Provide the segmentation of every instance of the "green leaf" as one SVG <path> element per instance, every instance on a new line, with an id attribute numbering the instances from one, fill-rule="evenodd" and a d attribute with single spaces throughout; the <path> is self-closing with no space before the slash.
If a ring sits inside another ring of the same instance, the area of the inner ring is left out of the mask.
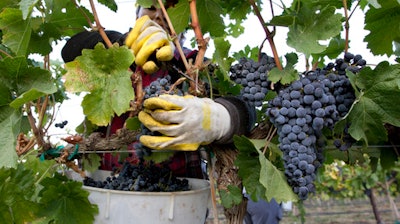
<path id="1" fill-rule="evenodd" d="M 6 106 L 2 106 L 0 109 L 0 143 L 1 141 L 0 148 L 0 167 L 16 167 L 18 158 L 15 148 L 16 148 L 16 141 L 17 137 L 20 132 L 21 120 L 22 115 L 20 112 L 16 111 L 10 107 Z"/>
<path id="2" fill-rule="evenodd" d="M 108 125 L 111 120 L 112 116 L 113 118 L 114 113 L 111 106 L 111 101 L 110 94 L 104 91 L 98 90 L 96 90 L 91 92 L 91 94 L 86 95 L 82 101 L 81 105 L 82 105 L 84 113 L 91 122 L 99 126 L 104 126 Z"/>
<path id="3" fill-rule="evenodd" d="M 127 129 L 132 130 L 140 130 L 141 126 L 141 122 L 139 120 L 137 116 L 133 117 L 129 117 L 125 122 L 126 126 Z"/>
<path id="4" fill-rule="evenodd" d="M 265 188 L 265 198 L 269 201 L 273 198 L 278 202 L 296 201 L 298 200 L 297 196 L 293 193 L 292 188 L 288 184 L 285 176 L 282 171 L 278 170 L 270 161 L 266 159 L 263 153 L 259 150 L 257 150 L 259 154 L 259 161 L 261 166 L 260 173 L 260 182 Z"/>
<path id="5" fill-rule="evenodd" d="M 0 194 L 2 195 L 0 198 L 0 217 L 2 218 L 2 222 L 7 223 L 29 223 L 35 220 L 39 207 L 38 203 L 33 200 L 32 199 L 35 192 L 35 187 L 34 183 L 35 179 L 32 171 L 25 169 L 21 163 L 15 168 L 0 168 Z"/>
<path id="6" fill-rule="evenodd" d="M 30 19 L 26 20 L 23 19 L 23 16 L 21 11 L 17 9 L 9 8 L 4 8 L 0 14 L 0 29 L 3 33 L 3 44 L 4 44 L 13 51 L 16 55 L 20 55 L 24 56 L 27 54 L 27 50 L 31 34 Z"/>
<path id="7" fill-rule="evenodd" d="M 23 19 L 26 20 L 27 18 L 31 13 L 35 4 L 40 0 L 21 0 L 19 4 L 20 6 L 20 10 L 21 10 L 23 15 Z"/>
<path id="8" fill-rule="evenodd" d="M 278 68 L 274 68 L 269 72 L 268 77 L 273 83 L 281 82 L 283 84 L 288 84 L 298 79 L 299 79 L 299 77 L 298 73 L 294 68 L 295 65 L 298 61 L 298 57 L 296 53 L 287 53 L 285 56 L 286 60 L 286 64 L 283 70 L 279 70 Z"/>
<path id="9" fill-rule="evenodd" d="M 259 183 L 261 166 L 259 161 L 256 158 L 258 157 L 258 153 L 252 142 L 245 137 L 234 136 L 234 141 L 235 145 L 239 151 L 239 152 L 235 161 L 235 165 L 239 166 L 238 174 L 241 179 L 244 187 L 245 187 L 247 194 L 249 194 L 252 200 L 256 201 L 265 194 L 265 188 Z"/>
<path id="10" fill-rule="evenodd" d="M 94 215 L 98 214 L 98 210 L 97 205 L 93 204 L 88 200 L 89 192 L 82 189 L 82 183 L 80 182 L 66 180 L 58 174 L 53 178 L 47 178 L 41 182 L 44 188 L 40 193 L 42 197 L 40 201 L 43 205 L 41 211 L 42 215 L 55 222 L 56 223 L 73 224 L 80 223 L 85 224 L 94 222 Z"/>
<path id="11" fill-rule="evenodd" d="M 51 75 L 48 70 L 45 70 L 38 67 L 30 67 L 28 66 L 24 57 L 19 57 L 11 58 L 9 57 L 0 62 L 0 79 L 3 83 L 7 84 L 9 89 L 9 93 L 14 92 L 14 97 L 18 97 L 14 101 L 10 102 L 10 106 L 14 108 L 18 108 L 25 103 L 39 98 L 47 94 L 51 94 L 56 92 L 57 88 Z"/>
<path id="12" fill-rule="evenodd" d="M 382 7 L 378 8 L 371 7 L 365 15 L 365 29 L 371 31 L 363 40 L 368 43 L 367 45 L 370 50 L 376 55 L 381 55 L 385 54 L 389 56 L 393 53 L 393 41 L 400 39 L 400 27 L 398 26 L 398 22 L 400 19 L 400 3 L 395 0 L 385 0 L 380 2 Z"/>
<path id="13" fill-rule="evenodd" d="M 337 58 L 343 51 L 344 48 L 345 50 L 345 40 L 343 39 L 339 36 L 332 38 L 329 43 L 327 48 L 322 52 L 317 54 L 312 54 L 314 60 L 322 59 L 323 60 L 325 56 L 326 57 L 333 59 Z"/>
<path id="14" fill-rule="evenodd" d="M 130 106 L 130 101 L 134 99 L 134 94 L 130 78 L 129 66 L 133 63 L 133 55 L 131 51 L 124 46 L 122 47 L 115 45 L 107 50 L 101 42 L 92 49 L 87 49 L 82 51 L 82 56 L 77 57 L 75 60 L 66 64 L 67 71 L 65 85 L 67 91 L 74 92 L 89 92 L 82 101 L 82 105 L 84 113 L 91 122 L 96 125 L 101 126 L 107 125 L 114 114 L 120 115 L 128 110 Z"/>
<path id="15" fill-rule="evenodd" d="M 98 2 L 109 8 L 111 10 L 115 12 L 117 12 L 118 8 L 118 7 L 115 1 L 113 0 L 98 0 Z"/>
<path id="16" fill-rule="evenodd" d="M 229 72 L 230 68 L 230 66 L 233 60 L 230 58 L 228 58 L 229 51 L 231 46 L 230 42 L 220 37 L 214 38 L 215 50 L 213 54 L 213 58 L 216 62 L 225 72 Z"/>
<path id="17" fill-rule="evenodd" d="M 225 32 L 224 30 L 225 28 L 224 22 L 222 17 L 220 16 L 223 14 L 223 10 L 219 4 L 214 0 L 197 0 L 196 5 L 198 13 L 199 22 L 201 25 L 201 29 L 203 33 L 210 33 L 210 36 L 215 37 L 219 37 L 224 36 Z"/>
<path id="18" fill-rule="evenodd" d="M 258 61 L 259 55 L 259 49 L 258 47 L 250 48 L 249 44 L 248 46 L 247 44 L 243 49 L 238 52 L 235 52 L 233 55 L 233 57 L 237 60 L 244 57 L 250 59 L 254 61 Z"/>
<path id="19" fill-rule="evenodd" d="M 102 159 L 100 156 L 100 155 L 93 153 L 88 153 L 86 156 L 85 154 L 82 160 L 82 164 L 83 170 L 90 172 L 93 172 L 99 169 L 99 167 L 101 164 Z"/>
<path id="20" fill-rule="evenodd" d="M 7 8 L 17 8 L 18 6 L 18 1 L 12 0 L 4 0 L 0 1 L 0 9 Z"/>
<path id="21" fill-rule="evenodd" d="M 246 19 L 248 14 L 250 13 L 252 8 L 248 1 L 236 0 L 226 0 L 224 1 L 220 1 L 221 6 L 223 7 L 225 11 L 229 16 L 229 18 L 238 22 L 242 21 Z M 255 1 L 258 3 L 261 1 Z M 261 6 L 260 4 L 257 5 Z"/>
<path id="22" fill-rule="evenodd" d="M 349 131 L 352 137 L 358 140 L 363 140 L 367 145 L 370 143 L 378 143 L 387 140 L 387 133 L 383 123 L 388 123 L 396 126 L 400 126 L 400 101 L 399 103 L 400 90 L 399 86 L 400 80 L 400 65 L 391 65 L 387 62 L 382 62 L 373 70 L 367 67 L 362 70 L 356 79 L 356 86 L 361 89 L 361 93 L 353 107 L 348 114 L 348 119 L 351 124 Z"/>
<path id="23" fill-rule="evenodd" d="M 341 22 L 342 16 L 335 12 L 335 7 L 329 5 L 317 11 L 315 8 L 310 7 L 306 4 L 302 4 L 300 8 L 296 13 L 296 17 L 293 24 L 289 26 L 288 38 L 287 39 L 287 44 L 295 49 L 308 55 L 323 52 L 327 47 L 319 43 L 319 41 L 326 40 L 338 35 L 342 29 Z"/>
<path id="24" fill-rule="evenodd" d="M 71 36 L 75 34 L 84 30 L 84 27 L 89 25 L 88 19 L 93 22 L 94 18 L 91 12 L 84 7 L 80 6 L 78 8 L 74 1 L 56 0 L 45 0 L 46 5 L 45 12 L 45 16 L 43 17 L 45 25 L 41 31 L 46 35 L 53 37 L 54 39 L 58 39 L 63 36 Z"/>
<path id="25" fill-rule="evenodd" d="M 171 20 L 171 21 L 176 33 L 180 33 L 185 31 L 188 28 L 190 20 L 190 10 L 188 2 L 184 1 L 181 1 L 173 7 L 167 9 L 168 14 Z"/>
<path id="26" fill-rule="evenodd" d="M 149 7 L 153 6 L 154 2 L 153 0 L 137 0 L 137 2 L 136 0 L 137 4 L 144 8 L 151 8 Z M 158 6 L 158 3 L 157 4 Z"/>
<path id="27" fill-rule="evenodd" d="M 156 163 L 160 163 L 166 161 L 171 158 L 174 154 L 174 152 L 172 151 L 165 151 L 158 150 L 157 152 L 153 152 L 149 155 L 151 156 L 144 156 L 145 160 L 148 161 L 154 161 Z"/>
<path id="28" fill-rule="evenodd" d="M 219 193 L 221 200 L 221 204 L 226 208 L 231 208 L 236 205 L 240 204 L 243 198 L 242 190 L 237 186 L 229 185 L 228 184 L 227 189 L 223 190 L 222 188 L 219 192 Z"/>
<path id="29" fill-rule="evenodd" d="M 293 68 L 288 70 L 285 68 L 282 70 L 277 69 L 279 68 L 274 68 L 269 72 L 268 79 L 274 83 L 280 82 L 283 84 L 288 84 L 300 78 L 297 71 Z"/>

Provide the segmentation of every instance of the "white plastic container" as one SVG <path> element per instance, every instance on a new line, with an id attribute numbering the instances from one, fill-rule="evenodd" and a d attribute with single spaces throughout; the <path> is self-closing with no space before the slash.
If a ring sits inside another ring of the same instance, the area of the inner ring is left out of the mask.
<path id="1" fill-rule="evenodd" d="M 184 224 L 188 223 L 193 224 L 203 224 L 205 223 L 210 197 L 210 186 L 207 180 L 188 178 L 191 191 L 169 192 L 144 192 L 124 191 L 112 190 L 83 186 L 84 189 L 90 192 L 89 198 L 90 202 L 98 205 L 99 213 L 96 217 L 95 224 L 123 224 L 127 223 L 144 224 Z M 109 175 L 110 171 L 99 171 L 89 176 L 96 180 L 103 180 Z"/>

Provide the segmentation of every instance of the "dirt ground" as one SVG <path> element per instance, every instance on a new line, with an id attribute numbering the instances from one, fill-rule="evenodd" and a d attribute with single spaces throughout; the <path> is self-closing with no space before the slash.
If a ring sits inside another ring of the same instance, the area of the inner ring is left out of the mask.
<path id="1" fill-rule="evenodd" d="M 304 202 L 306 214 L 304 223 L 309 224 L 377 224 L 369 200 L 367 199 L 351 200 L 333 200 L 325 201 L 314 199 L 310 199 Z M 384 197 L 380 197 L 377 201 L 380 216 L 383 222 L 382 224 L 400 224 L 400 220 L 396 220 L 395 216 L 390 207 L 389 201 Z M 284 216 L 280 224 L 298 224 L 302 223 L 299 214 L 299 210 L 297 206 L 293 205 L 291 211 L 285 211 Z M 218 224 L 227 224 L 223 212 L 223 207 L 218 204 Z M 211 211 L 208 217 L 206 224 L 217 224 L 214 221 L 214 217 Z M 396 206 L 400 210 L 400 197 L 395 199 Z"/>

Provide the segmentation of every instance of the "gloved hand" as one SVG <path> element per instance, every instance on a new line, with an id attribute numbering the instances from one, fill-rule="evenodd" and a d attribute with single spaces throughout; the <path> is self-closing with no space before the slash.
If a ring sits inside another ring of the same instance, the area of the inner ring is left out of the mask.
<path id="1" fill-rule="evenodd" d="M 171 41 L 166 31 L 158 24 L 149 18 L 148 14 L 139 18 L 136 22 L 134 27 L 129 33 L 125 41 L 125 43 L 128 47 L 132 49 L 135 56 L 135 64 L 142 67 L 145 72 L 150 74 L 158 70 L 158 66 L 154 61 L 148 60 L 151 55 L 155 52 L 157 60 L 162 61 L 168 61 L 172 59 L 174 55 L 175 46 Z"/>
<path id="2" fill-rule="evenodd" d="M 144 101 L 144 110 L 140 112 L 138 116 L 140 121 L 148 128 L 152 131 L 159 131 L 164 136 L 152 136 L 144 135 L 140 137 L 140 142 L 147 147 L 154 149 L 166 149 L 186 151 L 192 151 L 197 150 L 200 145 L 208 144 L 223 137 L 229 132 L 231 125 L 231 121 L 229 113 L 224 106 L 208 98 L 200 98 L 189 95 L 185 96 L 169 95 L 161 95 L 157 97 L 150 98 Z"/>

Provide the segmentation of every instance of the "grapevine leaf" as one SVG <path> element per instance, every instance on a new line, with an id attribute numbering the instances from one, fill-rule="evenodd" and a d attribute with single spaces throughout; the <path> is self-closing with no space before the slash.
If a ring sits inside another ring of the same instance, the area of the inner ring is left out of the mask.
<path id="1" fill-rule="evenodd" d="M 223 71 L 221 70 L 223 69 L 216 69 L 214 73 L 216 79 L 212 79 L 212 86 L 219 90 L 219 94 L 224 95 L 240 95 L 241 85 L 236 85 L 227 77 L 227 73 Z"/>
<path id="2" fill-rule="evenodd" d="M 367 36 L 366 34 L 364 41 L 368 43 L 367 46 L 373 53 L 377 55 L 381 55 L 385 54 L 390 55 L 393 53 L 393 41 L 400 39 L 400 27 L 398 26 L 398 22 L 400 19 L 400 3 L 395 0 L 386 0 L 384 1 L 380 1 L 382 7 L 378 8 L 371 7 L 365 15 L 365 29 L 371 31 Z M 390 32 L 386 31 L 390 30 Z"/>
<path id="3" fill-rule="evenodd" d="M 343 50 L 345 47 L 345 40 L 338 36 L 331 39 L 328 46 L 323 52 L 316 54 L 312 54 L 312 55 L 315 60 L 322 59 L 325 57 L 327 57 L 331 59 L 337 58 L 343 51 Z"/>
<path id="4" fill-rule="evenodd" d="M 389 170 L 395 166 L 395 162 L 399 159 L 398 158 L 396 154 L 395 149 L 391 149 L 387 148 L 389 149 L 384 149 L 378 150 L 381 152 L 380 157 L 380 163 L 383 169 L 388 170 Z"/>
<path id="5" fill-rule="evenodd" d="M 228 41 L 223 38 L 219 37 L 218 37 L 214 39 L 215 49 L 213 56 L 213 57 L 216 61 L 216 62 L 223 70 L 224 71 L 229 72 L 231 63 L 233 62 L 233 59 L 229 58 L 227 58 L 231 45 Z"/>
<path id="6" fill-rule="evenodd" d="M 39 160 L 36 154 L 30 154 L 28 155 L 24 155 L 23 159 L 27 162 L 24 163 L 25 168 L 31 170 L 35 173 L 35 175 L 42 178 L 43 177 L 52 177 L 52 175 L 56 172 L 57 172 L 58 165 L 56 161 L 56 160 Z"/>
<path id="7" fill-rule="evenodd" d="M 220 5 L 219 5 L 214 1 L 199 0 L 196 2 L 196 6 L 198 11 L 199 23 L 201 24 L 201 28 L 204 33 L 209 32 L 212 37 L 221 37 L 225 35 L 225 30 L 224 32 L 225 27 L 224 22 L 221 16 L 223 14 L 223 10 Z"/>
<path id="8" fill-rule="evenodd" d="M 269 73 L 268 78 L 274 83 L 280 82 L 283 84 L 288 84 L 298 79 L 299 77 L 297 72 L 294 68 L 294 66 L 297 62 L 298 59 L 297 54 L 293 53 L 289 53 L 285 55 L 285 57 L 287 62 L 285 67 L 282 71 L 277 68 L 273 68 Z"/>
<path id="9" fill-rule="evenodd" d="M 273 68 L 269 73 L 268 79 L 274 83 L 276 83 L 280 81 L 283 84 L 288 84 L 297 79 L 298 79 L 298 75 L 296 71 L 294 69 L 286 70 L 287 69 L 280 70 L 277 68 Z"/>
<path id="10" fill-rule="evenodd" d="M 288 27 L 294 23 L 294 17 L 291 15 L 278 15 L 280 16 L 275 16 L 269 21 L 268 25 L 275 26 L 281 26 Z"/>
<path id="11" fill-rule="evenodd" d="M 189 4 L 185 1 L 181 1 L 173 7 L 167 9 L 168 14 L 171 20 L 173 26 L 177 34 L 185 31 L 188 27 L 189 26 L 190 12 Z"/>
<path id="12" fill-rule="evenodd" d="M 65 85 L 67 90 L 73 92 L 89 92 L 82 101 L 82 105 L 84 113 L 91 122 L 99 126 L 107 125 L 114 114 L 120 115 L 129 109 L 129 102 L 134 99 L 134 93 L 131 84 L 129 67 L 133 61 L 133 53 L 125 47 L 119 47 L 115 44 L 112 48 L 106 49 L 102 43 L 98 43 L 94 49 L 86 49 L 82 51 L 82 56 L 78 56 L 75 60 L 66 64 L 67 71 Z"/>
<path id="13" fill-rule="evenodd" d="M 82 189 L 82 183 L 80 182 L 67 180 L 66 178 L 56 174 L 55 178 L 46 178 L 41 183 L 44 187 L 40 194 L 42 196 L 40 202 L 44 205 L 41 210 L 41 214 L 56 223 L 74 224 L 77 223 L 93 223 L 94 219 L 94 215 L 98 214 L 98 210 L 97 205 L 93 204 L 88 200 L 89 192 Z"/>
<path id="14" fill-rule="evenodd" d="M 17 55 L 23 55 L 23 56 L 27 54 L 27 50 L 31 34 L 30 18 L 27 20 L 23 20 L 21 11 L 17 9 L 11 8 L 4 8 L 0 14 L 0 29 L 3 33 L 3 43 L 9 48 Z"/>
<path id="15" fill-rule="evenodd" d="M 82 101 L 81 105 L 82 105 L 84 113 L 91 122 L 99 126 L 105 126 L 109 124 L 114 113 L 113 112 L 111 105 L 111 100 L 110 96 L 107 92 L 99 90 L 95 90 L 90 94 L 86 95 Z"/>
<path id="16" fill-rule="evenodd" d="M 278 170 L 269 160 L 265 158 L 265 155 L 261 151 L 257 149 L 259 156 L 259 162 L 261 166 L 260 171 L 260 177 L 259 181 L 265 188 L 265 197 L 269 202 L 273 198 L 278 202 L 296 201 L 298 200 L 297 196 L 293 193 L 292 189 L 288 184 L 285 176 L 282 171 Z"/>
<path id="17" fill-rule="evenodd" d="M 54 0 L 45 0 L 46 4 L 45 12 L 45 16 L 43 17 L 45 26 L 41 27 L 44 29 L 39 31 L 42 32 L 46 35 L 51 36 L 55 39 L 58 39 L 63 36 L 71 36 L 76 33 L 84 30 L 84 26 L 88 26 L 88 18 L 92 21 L 94 20 L 92 13 L 82 6 L 77 7 L 74 1 Z"/>
<path id="18" fill-rule="evenodd" d="M 326 46 L 320 44 L 319 41 L 326 40 L 339 34 L 341 30 L 341 23 L 342 15 L 335 13 L 335 7 L 329 5 L 325 7 L 320 9 L 318 13 L 313 9 L 304 4 L 300 8 L 297 14 L 293 24 L 289 26 L 288 38 L 287 39 L 287 44 L 295 49 L 308 55 L 323 52 L 326 48 Z"/>
<path id="19" fill-rule="evenodd" d="M 0 197 L 0 217 L 2 217 L 2 222 L 7 223 L 24 223 L 34 221 L 36 217 L 39 208 L 38 204 L 31 199 L 35 191 L 34 178 L 33 172 L 24 168 L 22 163 L 15 168 L 4 168 L 4 167 L 0 169 L 0 193 L 3 197 Z"/>
<path id="20" fill-rule="evenodd" d="M 235 38 L 239 37 L 242 33 L 243 34 L 245 29 L 240 22 L 241 22 L 240 20 L 239 22 L 233 23 L 228 24 L 227 27 L 227 31 L 228 35 L 230 35 Z"/>
<path id="21" fill-rule="evenodd" d="M 101 162 L 102 158 L 98 155 L 94 153 L 90 153 L 86 155 L 85 156 L 82 160 L 82 167 L 83 167 L 85 171 L 92 172 L 97 171 L 99 167 L 101 164 Z"/>
<path id="22" fill-rule="evenodd" d="M 229 185 L 228 184 L 227 189 L 221 189 L 219 192 L 221 199 L 221 204 L 226 208 L 230 208 L 241 203 L 241 202 L 243 198 L 242 190 L 237 186 Z"/>
<path id="23" fill-rule="evenodd" d="M 16 111 L 12 108 L 7 106 L 0 106 L 0 123 L 1 127 L 0 132 L 0 140 L 2 143 L 0 147 L 0 167 L 16 167 L 18 158 L 15 148 L 16 146 L 16 141 L 17 137 L 20 132 L 21 118 L 22 116 L 20 112 Z"/>
<path id="24" fill-rule="evenodd" d="M 362 70 L 356 80 L 356 86 L 361 89 L 361 93 L 349 113 L 348 118 L 351 123 L 349 131 L 353 138 L 357 140 L 363 140 L 367 145 L 370 143 L 378 143 L 386 140 L 387 136 L 387 132 L 384 126 L 385 122 L 396 126 L 400 126 L 400 105 L 398 96 L 400 95 L 400 90 L 399 86 L 400 78 L 398 74 L 400 74 L 400 65 L 391 65 L 387 62 L 382 62 L 373 70 L 367 67 Z"/>
<path id="25" fill-rule="evenodd" d="M 118 7 L 115 1 L 113 0 L 98 0 L 98 2 L 109 8 L 111 10 L 115 12 L 117 12 L 118 8 Z"/>
<path id="26" fill-rule="evenodd" d="M 239 60 L 244 57 L 250 59 L 254 61 L 258 61 L 259 52 L 259 48 L 258 47 L 250 48 L 249 44 L 248 46 L 247 44 L 243 49 L 238 52 L 235 52 L 233 55 L 233 57 L 237 60 Z"/>
<path id="27" fill-rule="evenodd" d="M 249 194 L 253 201 L 257 201 L 261 196 L 265 194 L 265 188 L 259 184 L 261 166 L 259 161 L 255 158 L 259 155 L 258 154 L 254 146 L 251 141 L 244 137 L 234 136 L 234 141 L 235 145 L 239 151 L 235 164 L 239 167 L 238 174 L 242 179 L 243 185 L 246 189 L 247 194 Z"/>
<path id="28" fill-rule="evenodd" d="M 0 7 L 1 9 L 8 8 L 17 8 L 18 6 L 18 1 L 12 0 L 3 0 L 1 1 L 0 2 Z"/>
<path id="29" fill-rule="evenodd" d="M 368 4 L 369 4 L 375 8 L 381 8 L 381 6 L 378 2 L 378 0 L 367 0 Z"/>
<path id="30" fill-rule="evenodd" d="M 168 151 L 164 152 L 160 150 L 159 150 L 156 152 L 152 153 L 148 156 L 144 156 L 145 160 L 150 161 L 154 161 L 156 163 L 160 163 L 166 161 L 171 158 L 174 154 L 174 152 L 172 151 Z"/>
<path id="31" fill-rule="evenodd" d="M 141 123 L 136 115 L 135 117 L 131 117 L 129 118 L 125 121 L 126 127 L 129 130 L 140 130 L 141 124 Z"/>
<path id="32" fill-rule="evenodd" d="M 251 6 L 248 1 L 236 0 L 230 0 L 226 1 L 222 1 L 220 2 L 221 6 L 225 9 L 226 13 L 229 14 L 229 18 L 233 20 L 240 21 L 242 21 L 246 19 L 247 18 L 247 14 L 251 11 Z M 260 3 L 261 2 L 259 1 L 255 1 L 258 3 Z M 259 5 L 260 6 L 262 4 L 259 4 Z"/>
<path id="33" fill-rule="evenodd" d="M 32 23 L 35 23 L 40 22 L 38 26 L 32 33 L 28 48 L 30 54 L 31 53 L 37 53 L 44 56 L 45 55 L 50 54 L 53 49 L 52 48 L 51 43 L 53 39 L 58 38 L 59 38 L 61 34 L 60 33 L 55 26 L 51 26 L 53 25 L 47 23 L 43 24 L 41 24 L 41 18 L 38 22 L 36 17 L 35 19 L 32 19 Z M 36 25 L 31 25 L 34 26 Z"/>
<path id="34" fill-rule="evenodd" d="M 29 67 L 23 57 L 18 57 L 14 58 L 7 58 L 0 62 L 0 74 L 3 74 L 0 78 L 1 81 L 8 84 L 9 92 L 13 92 L 17 98 L 9 104 L 14 108 L 18 108 L 22 105 L 32 100 L 37 99 L 42 96 L 46 94 L 51 94 L 57 91 L 54 81 L 50 74 L 48 70 L 45 70 L 38 67 Z"/>
<path id="35" fill-rule="evenodd" d="M 27 18 L 31 13 L 33 9 L 33 8 L 38 1 L 39 0 L 21 0 L 19 4 L 20 6 L 20 10 L 21 10 L 23 15 L 23 19 L 26 20 Z"/>
<path id="36" fill-rule="evenodd" d="M 152 0 L 137 0 L 137 2 L 136 0 L 137 4 L 144 8 L 149 8 L 154 5 L 154 1 Z"/>

